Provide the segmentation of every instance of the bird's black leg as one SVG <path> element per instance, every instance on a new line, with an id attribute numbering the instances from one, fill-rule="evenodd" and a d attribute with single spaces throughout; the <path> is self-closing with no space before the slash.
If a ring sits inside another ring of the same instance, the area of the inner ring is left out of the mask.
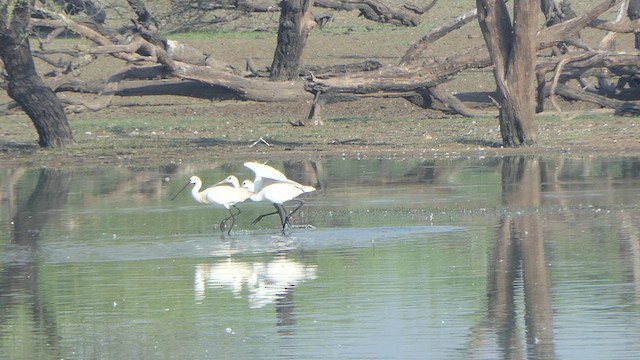
<path id="1" fill-rule="evenodd" d="M 285 228 L 287 224 L 288 214 L 286 209 L 283 205 L 279 204 L 274 204 L 278 212 L 281 221 L 283 234 L 284 234 Z"/>
<path id="2" fill-rule="evenodd" d="M 274 211 L 276 212 L 273 212 L 265 214 L 259 216 L 253 221 L 251 225 L 254 225 L 260 221 L 264 217 L 276 214 L 279 214 L 279 211 Z M 277 210 L 278 208 L 275 203 L 274 206 L 275 206 Z"/>
<path id="3" fill-rule="evenodd" d="M 258 222 L 264 217 L 271 215 L 278 214 L 282 225 L 283 233 L 286 226 L 287 225 L 291 226 L 290 223 L 289 219 L 289 215 L 286 209 L 283 205 L 273 203 L 275 204 L 273 204 L 277 211 L 261 215 L 255 219 L 252 223 L 252 225 L 256 224 Z"/>
<path id="4" fill-rule="evenodd" d="M 291 219 L 290 221 L 291 216 L 295 213 L 304 205 L 304 200 L 294 199 L 290 201 L 297 201 L 299 204 L 296 208 L 287 215 L 285 219 L 285 222 L 289 224 L 290 228 L 291 226 Z"/>
<path id="5" fill-rule="evenodd" d="M 237 211 L 234 215 L 231 209 L 229 209 L 229 211 L 231 215 L 232 223 L 227 233 L 229 236 L 232 230 L 234 226 L 236 221 L 235 216 L 239 215 L 241 212 L 241 210 L 234 205 L 231 206 L 237 210 Z"/>
<path id="6" fill-rule="evenodd" d="M 228 209 L 230 216 L 222 220 L 220 224 L 220 229 L 223 233 L 226 226 L 226 222 L 230 219 L 232 219 L 232 222 L 227 233 L 229 236 L 231 231 L 235 224 L 235 216 L 239 215 L 242 211 L 237 207 L 234 205 L 230 205 L 238 211 L 234 214 L 231 208 Z"/>

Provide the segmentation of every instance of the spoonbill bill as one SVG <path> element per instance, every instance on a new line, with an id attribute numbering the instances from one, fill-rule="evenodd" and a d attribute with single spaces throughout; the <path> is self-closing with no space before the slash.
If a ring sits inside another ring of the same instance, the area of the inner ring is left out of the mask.
<path id="1" fill-rule="evenodd" d="M 240 187 L 236 176 L 230 176 L 218 183 L 201 191 L 202 183 L 201 179 L 197 176 L 192 176 L 189 181 L 171 200 L 175 198 L 191 184 L 193 187 L 191 193 L 193 199 L 197 202 L 202 204 L 219 205 L 223 206 L 229 212 L 230 216 L 222 220 L 219 225 L 221 232 L 225 231 L 226 223 L 230 218 L 232 222 L 227 233 L 229 236 L 235 224 L 235 217 L 242 212 L 235 204 L 243 202 L 254 194 L 250 190 Z M 229 183 L 232 185 L 221 185 L 225 183 Z M 234 180 L 238 186 L 234 187 Z M 235 214 L 232 208 L 237 211 Z"/>
<path id="2" fill-rule="evenodd" d="M 250 198 L 253 201 L 270 201 L 277 210 L 274 212 L 261 215 L 252 222 L 252 225 L 258 223 L 263 217 L 271 215 L 278 214 L 281 219 L 283 234 L 288 223 L 290 227 L 290 218 L 295 213 L 304 205 L 304 201 L 296 198 L 301 194 L 315 191 L 314 187 L 303 185 L 289 179 L 279 171 L 267 165 L 257 163 L 247 162 L 244 165 L 255 173 L 256 177 L 254 181 L 246 180 L 241 184 L 243 188 L 254 193 Z M 283 203 L 291 201 L 297 202 L 298 206 L 289 213 Z"/>

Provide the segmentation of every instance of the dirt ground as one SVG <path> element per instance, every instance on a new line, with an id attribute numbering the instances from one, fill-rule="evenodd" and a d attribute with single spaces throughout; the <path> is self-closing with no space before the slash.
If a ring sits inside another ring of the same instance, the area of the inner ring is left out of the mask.
<path id="1" fill-rule="evenodd" d="M 235 159 L 250 160 L 339 157 L 358 158 L 395 158 L 474 157 L 522 154 L 596 156 L 619 155 L 640 155 L 640 121 L 634 117 L 620 117 L 591 105 L 561 102 L 562 113 L 549 110 L 538 117 L 538 142 L 537 146 L 512 149 L 502 149 L 497 117 L 471 119 L 416 107 L 404 99 L 369 98 L 351 102 L 326 105 L 322 110 L 324 125 L 295 127 L 288 124 L 307 117 L 311 103 L 262 103 L 231 101 L 214 101 L 181 97 L 150 96 L 116 98 L 111 106 L 98 112 L 68 113 L 77 144 L 68 148 L 47 150 L 36 148 L 37 134 L 29 119 L 21 111 L 0 117 L 0 162 L 5 166 L 72 166 L 114 164 L 142 166 L 180 162 L 227 162 Z M 409 46 L 435 25 L 451 18 L 450 14 L 436 14 L 419 28 L 391 28 L 379 25 L 353 27 L 353 18 L 342 19 L 327 29 L 311 33 L 305 52 L 305 64 L 323 65 L 356 62 L 371 59 L 387 64 L 395 64 Z M 222 61 L 242 67 L 244 58 L 250 55 L 257 66 L 269 66 L 275 45 L 275 34 L 263 33 L 252 35 L 214 35 L 200 39 L 185 38 L 180 40 L 214 54 Z M 491 70 L 464 72 L 444 86 L 462 98 L 472 97 L 489 106 L 491 101 L 488 95 L 493 88 Z M 466 43 L 481 41 L 475 25 L 438 42 L 430 55 L 445 56 Z M 94 76 L 106 78 L 110 70 L 102 64 Z M 459 6 L 447 10 L 462 13 L 467 9 Z M 7 100 L 5 93 L 0 95 L 0 103 Z"/>
<path id="2" fill-rule="evenodd" d="M 423 158 L 504 156 L 513 154 L 589 156 L 640 155 L 640 125 L 636 118 L 605 115 L 600 114 L 591 116 L 566 114 L 539 117 L 538 145 L 508 150 L 501 147 L 498 121 L 494 118 L 473 119 L 445 116 L 441 113 L 419 109 L 402 100 L 367 99 L 356 102 L 330 105 L 325 111 L 325 124 L 321 126 L 292 127 L 288 122 L 300 118 L 300 109 L 307 109 L 309 104 L 216 103 L 193 101 L 187 106 L 145 105 L 109 110 L 110 116 L 116 117 L 136 112 L 136 119 L 131 127 L 113 126 L 96 126 L 91 114 L 74 115 L 71 120 L 77 144 L 69 148 L 45 150 L 35 147 L 35 133 L 25 115 L 1 117 L 0 144 L 0 161 L 6 166 L 87 166 L 103 164 L 145 166 L 187 162 L 223 163 L 233 161 L 280 159 L 319 159 L 331 157 L 358 158 Z M 171 112 L 176 118 L 186 119 L 176 126 L 154 125 L 153 121 L 158 112 Z M 210 114 L 212 119 L 195 117 L 189 125 L 189 117 Z M 23 138 L 27 131 L 31 139 Z"/>

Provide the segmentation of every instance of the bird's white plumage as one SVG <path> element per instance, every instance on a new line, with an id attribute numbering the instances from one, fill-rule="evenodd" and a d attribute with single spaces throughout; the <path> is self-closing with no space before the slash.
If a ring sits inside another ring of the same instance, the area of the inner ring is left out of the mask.
<path id="1" fill-rule="evenodd" d="M 283 173 L 272 167 L 267 165 L 253 162 L 245 162 L 244 166 L 248 168 L 254 172 L 255 176 L 253 183 L 253 191 L 258 192 L 263 188 L 273 184 L 282 183 L 287 183 L 296 187 L 305 193 L 315 191 L 315 188 L 310 186 L 305 186 L 287 178 Z"/>
<path id="2" fill-rule="evenodd" d="M 268 165 L 254 162 L 245 162 L 243 165 L 253 171 L 256 177 L 273 180 L 286 182 L 289 179 L 283 173 L 272 167 Z"/>
<path id="3" fill-rule="evenodd" d="M 252 224 L 259 222 L 263 217 L 275 214 L 279 214 L 282 225 L 282 229 L 283 235 L 287 225 L 291 226 L 290 220 L 291 216 L 299 210 L 305 202 L 295 198 L 306 192 L 316 191 L 314 187 L 302 185 L 294 181 L 281 176 L 283 174 L 276 170 L 266 165 L 253 163 L 245 163 L 245 166 L 253 170 L 256 175 L 256 183 L 246 180 L 242 183 L 242 187 L 254 193 L 250 198 L 253 201 L 267 201 L 273 204 L 276 209 L 275 212 L 264 214 L 256 218 Z M 288 201 L 298 202 L 298 206 L 289 213 L 283 204 Z M 276 175 L 269 178 L 263 178 L 261 175 L 269 176 Z M 272 178 L 277 176 L 278 180 Z"/>
<path id="4" fill-rule="evenodd" d="M 275 204 L 282 204 L 287 201 L 294 199 L 301 194 L 305 192 L 293 184 L 282 182 L 277 182 L 263 187 L 260 191 L 253 194 L 250 198 L 253 201 L 268 201 Z M 249 191 L 254 191 L 254 184 L 249 180 L 245 180 L 242 185 L 246 189 Z"/>
<path id="5" fill-rule="evenodd" d="M 235 205 L 248 199 L 253 193 L 253 192 L 239 186 L 236 176 L 230 176 L 213 186 L 201 191 L 202 185 L 201 179 L 197 176 L 192 176 L 189 181 L 171 200 L 175 199 L 188 185 L 193 184 L 191 192 L 192 197 L 196 202 L 204 204 L 215 204 L 223 206 L 228 211 L 230 216 L 222 220 L 219 225 L 221 231 L 224 231 L 227 222 L 230 218 L 232 221 L 227 234 L 230 234 L 235 224 L 235 217 L 241 213 L 240 209 L 235 206 Z M 234 213 L 231 208 L 235 209 L 238 212 Z"/>
<path id="6" fill-rule="evenodd" d="M 192 176 L 189 181 L 172 199 L 176 198 L 189 184 L 193 185 L 191 192 L 192 197 L 197 203 L 221 205 L 229 211 L 230 216 L 222 220 L 219 228 L 223 232 L 227 221 L 232 220 L 228 233 L 229 235 L 235 223 L 235 217 L 242 212 L 235 205 L 248 199 L 255 201 L 268 201 L 274 205 L 276 212 L 261 215 L 254 220 L 253 224 L 259 222 L 263 217 L 277 213 L 281 218 L 283 235 L 287 225 L 291 226 L 290 219 L 303 205 L 304 201 L 295 198 L 302 194 L 315 191 L 315 187 L 303 185 L 289 179 L 281 172 L 267 165 L 253 162 L 247 162 L 243 165 L 253 171 L 255 175 L 255 181 L 245 180 L 240 187 L 238 179 L 232 175 L 212 186 L 200 191 L 202 187 L 202 180 L 197 176 Z M 290 212 L 282 205 L 288 201 L 298 202 L 298 206 Z M 235 214 L 231 208 L 237 210 Z"/>
<path id="7" fill-rule="evenodd" d="M 213 186 L 201 191 L 202 183 L 201 179 L 197 176 L 192 176 L 190 179 L 190 183 L 194 185 L 191 192 L 193 199 L 197 202 L 205 204 L 219 204 L 227 209 L 231 206 L 246 200 L 252 195 L 252 192 L 244 188 L 225 185 L 219 185 Z"/>

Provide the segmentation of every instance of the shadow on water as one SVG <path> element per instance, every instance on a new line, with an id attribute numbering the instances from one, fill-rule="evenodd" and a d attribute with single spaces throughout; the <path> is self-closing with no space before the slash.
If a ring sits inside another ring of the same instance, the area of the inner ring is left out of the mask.
<path id="1" fill-rule="evenodd" d="M 9 324 L 1 324 L 18 315 L 12 316 L 11 311 L 18 311 L 25 304 L 34 327 L 30 332 L 35 335 L 38 340 L 36 347 L 55 358 L 66 358 L 60 351 L 58 344 L 60 338 L 57 327 L 55 313 L 42 290 L 39 278 L 40 267 L 39 250 L 40 235 L 44 232 L 49 223 L 56 220 L 57 212 L 65 206 L 73 176 L 71 172 L 53 169 L 40 169 L 36 186 L 27 200 L 16 199 L 17 206 L 12 222 L 11 238 L 9 246 L 13 259 L 4 265 L 0 274 L 0 308 L 3 309 L 0 318 L 0 327 Z M 7 332 L 1 331 L 0 336 L 6 336 Z"/>

